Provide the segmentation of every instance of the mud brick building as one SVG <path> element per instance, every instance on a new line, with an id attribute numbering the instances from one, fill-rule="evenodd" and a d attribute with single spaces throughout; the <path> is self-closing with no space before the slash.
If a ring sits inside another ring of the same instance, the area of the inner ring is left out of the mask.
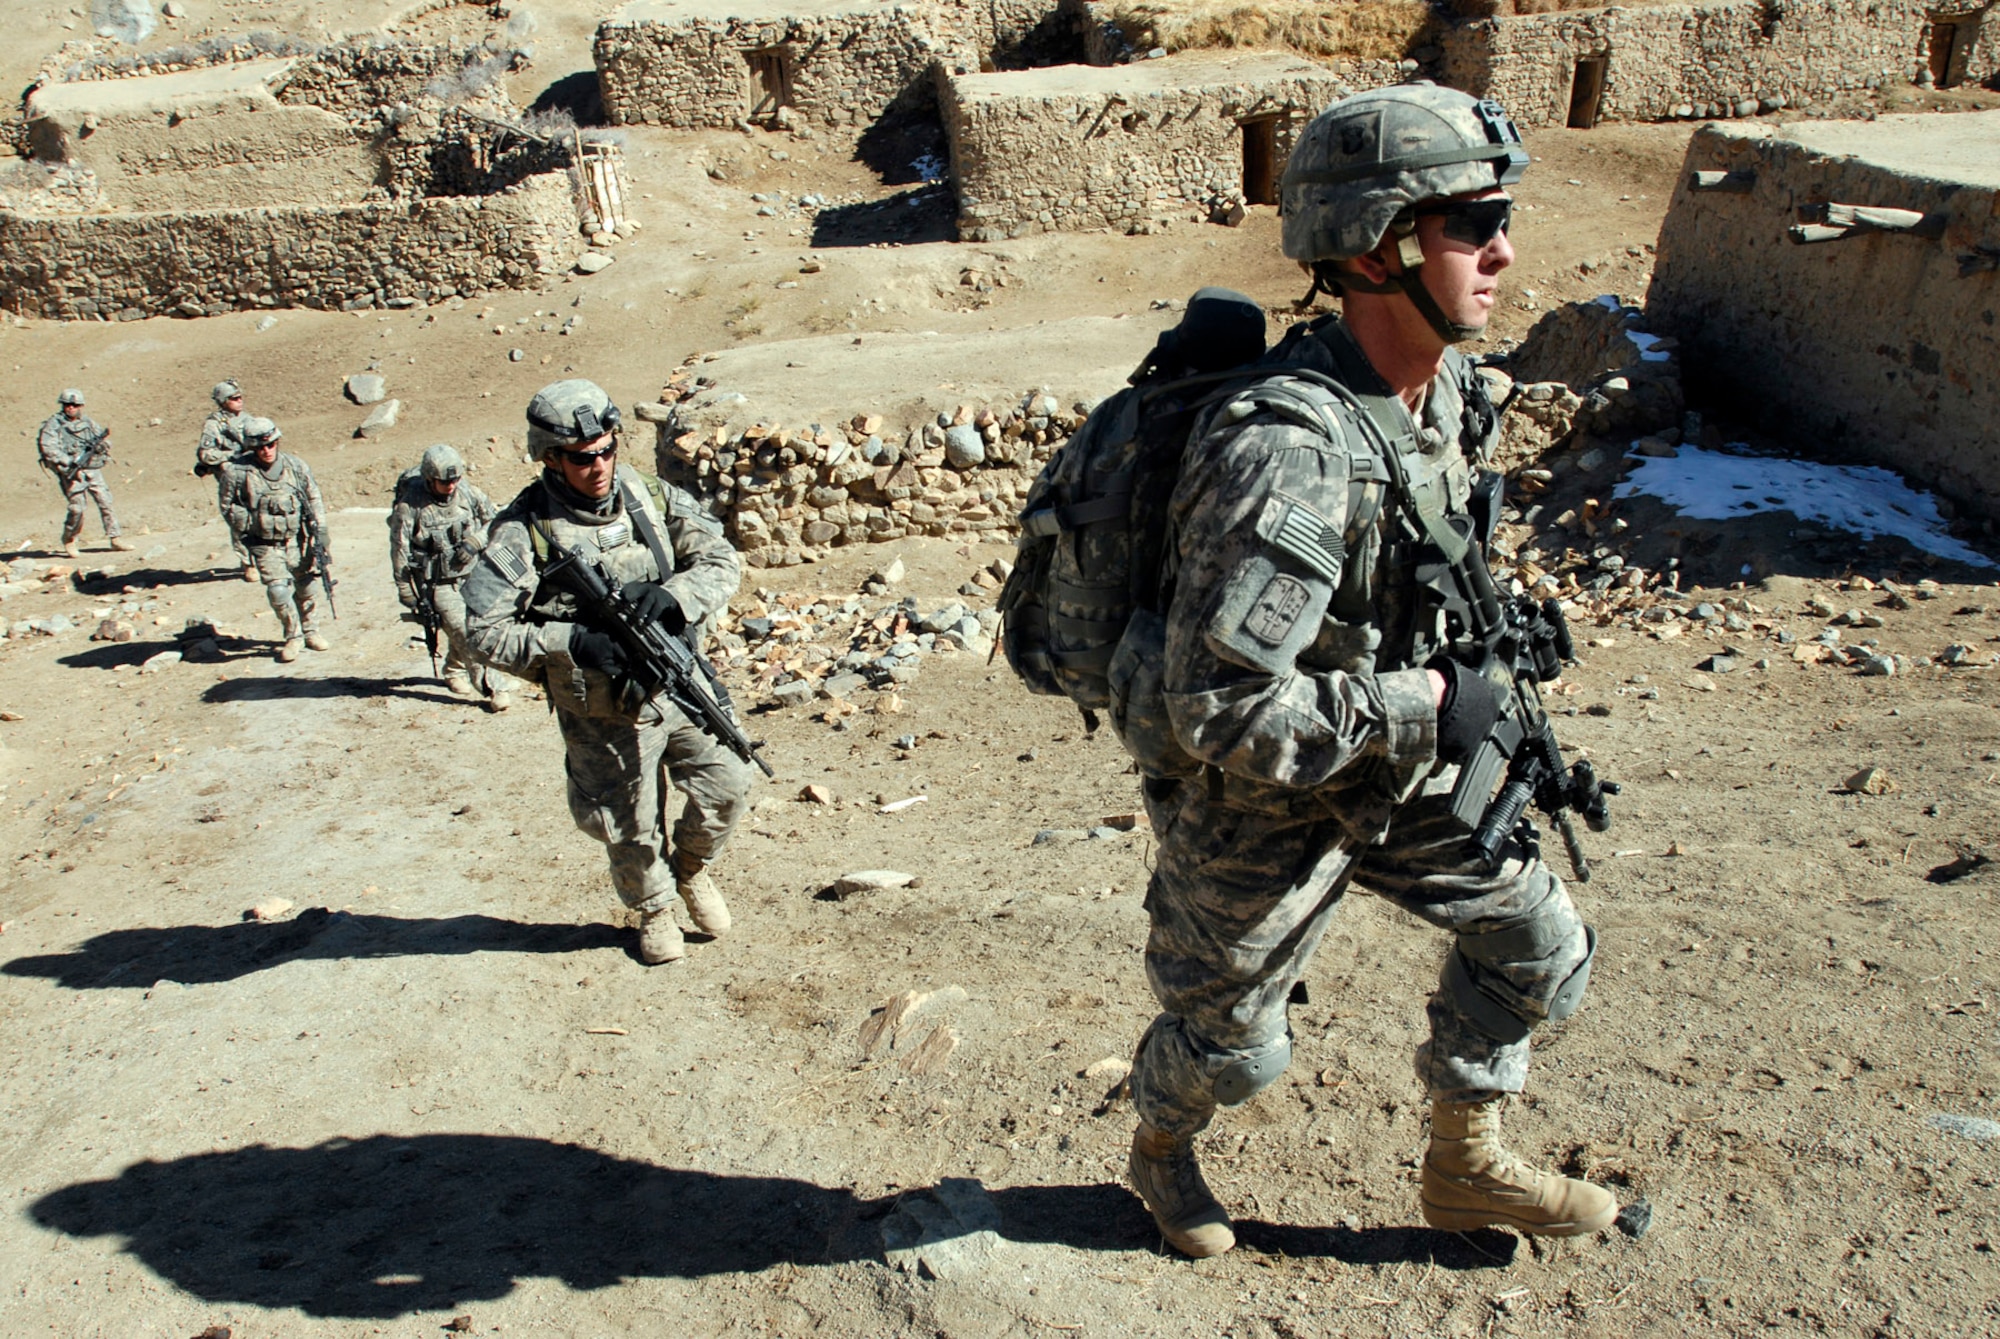
<path id="1" fill-rule="evenodd" d="M 1012 73 L 942 76 L 940 107 L 951 149 L 951 172 L 958 191 L 960 237 L 988 242 L 1040 232 L 1106 228 L 1130 232 L 1165 214 L 1215 211 L 1240 201 L 1275 204 L 1278 180 L 1298 129 L 1323 107 L 1352 90 L 1328 70 L 1296 56 L 1264 52 L 1192 52 L 1164 59 L 1107 67 L 1072 65 Z"/>
<path id="2" fill-rule="evenodd" d="M 1695 133 L 1661 236 L 1647 311 L 1651 329 L 1680 339 L 1692 394 L 1725 397 L 1794 440 L 1811 441 L 1857 461 L 1894 467 L 1969 508 L 2000 517 L 2000 317 L 2000 111 L 1948 116 L 1889 116 L 1870 122 L 1803 123 L 1782 130 L 1710 124 Z M 1839 206 L 1891 212 L 1857 216 Z"/>

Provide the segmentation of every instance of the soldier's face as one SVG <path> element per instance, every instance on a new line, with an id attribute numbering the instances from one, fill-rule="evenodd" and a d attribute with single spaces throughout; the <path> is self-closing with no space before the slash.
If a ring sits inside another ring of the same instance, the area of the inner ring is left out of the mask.
<path id="1" fill-rule="evenodd" d="M 558 467 L 566 483 L 578 492 L 593 499 L 600 499 L 610 495 L 615 474 L 617 444 L 615 434 L 606 433 L 591 440 L 578 442 L 575 447 L 557 453 Z"/>
<path id="2" fill-rule="evenodd" d="M 459 481 L 455 480 L 434 479 L 427 481 L 430 493 L 440 501 L 449 500 L 454 494 Z"/>
<path id="3" fill-rule="evenodd" d="M 83 406 L 76 404 L 63 404 L 61 408 L 64 418 L 72 420 L 78 418 L 83 413 Z"/>
<path id="4" fill-rule="evenodd" d="M 1513 263 L 1515 255 L 1506 231 L 1495 232 L 1483 244 L 1447 234 L 1465 231 L 1443 214 L 1418 212 L 1417 234 L 1425 259 L 1421 271 L 1422 281 L 1450 322 L 1473 328 L 1486 326 L 1496 303 L 1499 273 Z M 1496 188 L 1459 197 L 1453 201 L 1491 201 L 1506 198 L 1506 191 Z"/>
<path id="5" fill-rule="evenodd" d="M 262 442 L 253 449 L 253 453 L 260 465 L 267 466 L 273 463 L 278 452 L 278 442 L 274 439 Z"/>
<path id="6" fill-rule="evenodd" d="M 238 414 L 242 412 L 243 406 L 243 396 L 239 394 L 225 398 L 224 407 L 226 411 L 232 414 Z"/>

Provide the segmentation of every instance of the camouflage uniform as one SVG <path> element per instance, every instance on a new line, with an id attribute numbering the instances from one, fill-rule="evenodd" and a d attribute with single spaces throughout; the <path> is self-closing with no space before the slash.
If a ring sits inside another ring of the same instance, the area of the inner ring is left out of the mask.
<path id="1" fill-rule="evenodd" d="M 466 640 L 466 607 L 460 586 L 476 561 L 496 514 L 490 498 L 468 481 L 460 479 L 449 498 L 436 497 L 419 466 L 412 468 L 399 477 L 389 520 L 391 573 L 406 604 L 415 605 L 415 582 L 429 572 L 432 599 L 438 613 L 448 648 L 444 664 L 446 679 L 468 673 L 479 661 Z"/>
<path id="2" fill-rule="evenodd" d="M 40 462 L 54 474 L 68 503 L 61 541 L 66 546 L 75 542 L 81 534 L 88 504 L 95 503 L 107 540 L 117 540 L 122 532 L 102 470 L 103 448 L 91 446 L 102 430 L 86 415 L 79 414 L 74 420 L 59 411 L 44 422 L 37 436 Z M 89 464 L 94 454 L 98 464 Z"/>
<path id="3" fill-rule="evenodd" d="M 288 643 L 317 633 L 315 569 L 302 537 L 309 528 L 324 533 L 327 518 L 323 499 L 310 468 L 301 458 L 281 450 L 267 469 L 251 458 L 232 470 L 228 504 L 232 528 L 244 534 L 249 557 L 265 587 L 268 600 Z"/>
<path id="4" fill-rule="evenodd" d="M 230 534 L 231 544 L 241 564 L 250 565 L 249 547 L 231 512 L 230 497 L 245 461 L 241 436 L 241 424 L 248 415 L 219 408 L 212 411 L 203 422 L 194 468 L 197 477 L 213 477 L 216 483 L 218 511 Z"/>
<path id="5" fill-rule="evenodd" d="M 540 590 L 536 529 L 601 560 L 618 582 L 658 582 L 678 601 L 697 640 L 739 586 L 739 558 L 715 521 L 687 493 L 620 465 L 612 494 L 595 508 L 563 486 L 553 469 L 518 495 L 494 520 L 486 546 L 463 584 L 469 643 L 484 663 L 545 686 L 565 741 L 569 807 L 577 827 L 606 846 L 614 887 L 624 905 L 648 914 L 670 906 L 677 889 L 669 852 L 703 864 L 714 858 L 744 813 L 751 767 L 658 696 L 635 706 L 621 699 L 613 679 L 596 669 L 580 667 L 569 654 L 575 611 L 571 596 Z M 642 506 L 669 550 L 674 570 L 663 574 L 627 511 Z M 664 819 L 669 781 L 688 797 L 668 842 Z M 663 489 L 664 507 L 650 490 Z"/>
<path id="6" fill-rule="evenodd" d="M 1332 402 L 1317 426 L 1250 389 L 1222 402 L 1196 427 L 1171 505 L 1175 592 L 1165 616 L 1137 615 L 1111 667 L 1115 722 L 1130 751 L 1147 762 L 1146 800 L 1161 849 L 1148 893 L 1147 977 L 1164 1010 L 1141 1041 L 1133 1072 L 1134 1103 L 1146 1123 L 1181 1140 L 1207 1125 L 1218 1102 L 1237 1103 L 1277 1077 L 1290 1055 L 1286 1003 L 1352 880 L 1454 934 L 1472 980 L 1522 1019 L 1518 1036 L 1494 1036 L 1447 979 L 1428 1003 L 1432 1037 L 1417 1055 L 1419 1077 L 1439 1101 L 1522 1089 L 1530 1024 L 1588 955 L 1587 936 L 1561 884 L 1533 852 L 1511 841 L 1491 868 L 1465 856 L 1467 829 L 1448 813 L 1451 770 L 1435 759 L 1437 715 L 1424 663 L 1442 650 L 1439 617 L 1412 580 L 1416 537 L 1388 492 L 1389 475 L 1355 411 Z M 1337 318 L 1325 318 L 1272 351 L 1271 364 L 1309 367 L 1386 403 L 1399 418 L 1392 433 L 1415 494 L 1462 515 L 1472 490 L 1474 464 L 1492 447 L 1496 420 L 1462 357 L 1452 350 L 1415 418 L 1380 383 Z"/>

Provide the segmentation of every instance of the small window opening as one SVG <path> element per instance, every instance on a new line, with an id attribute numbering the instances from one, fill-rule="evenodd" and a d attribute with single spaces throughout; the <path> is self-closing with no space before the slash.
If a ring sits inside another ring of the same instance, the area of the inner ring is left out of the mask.
<path id="1" fill-rule="evenodd" d="M 1577 60 L 1573 77 L 1570 105 L 1566 123 L 1569 128 L 1592 129 L 1597 124 L 1608 65 L 1608 56 L 1581 57 Z"/>
<path id="2" fill-rule="evenodd" d="M 1937 89 L 1949 88 L 1957 82 L 1953 77 L 1953 59 L 1958 39 L 1959 24 L 1952 21 L 1933 21 L 1930 28 L 1929 43 L 1929 69 Z"/>
<path id="3" fill-rule="evenodd" d="M 751 50 L 745 53 L 749 65 L 751 109 L 749 115 L 750 120 L 766 120 L 775 116 L 780 108 L 793 105 L 789 78 L 784 51 L 780 48 Z"/>
<path id="4" fill-rule="evenodd" d="M 1278 204 L 1279 167 L 1276 150 L 1278 117 L 1256 118 L 1242 123 L 1243 145 L 1243 193 L 1247 204 L 1274 205 Z"/>

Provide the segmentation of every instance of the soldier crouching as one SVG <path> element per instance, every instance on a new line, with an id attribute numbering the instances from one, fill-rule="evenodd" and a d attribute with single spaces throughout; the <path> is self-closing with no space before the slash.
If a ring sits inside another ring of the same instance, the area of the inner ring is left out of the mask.
<path id="1" fill-rule="evenodd" d="M 649 964 L 679 960 L 686 950 L 672 904 L 682 900 L 696 928 L 715 937 L 730 929 L 730 913 L 707 869 L 744 813 L 751 767 L 660 695 L 633 681 L 622 645 L 608 630 L 581 622 L 572 596 L 546 588 L 540 578 L 552 541 L 589 555 L 606 568 L 645 617 L 697 644 L 702 629 L 738 588 L 741 564 L 718 524 L 685 492 L 617 461 L 619 412 L 601 388 L 575 378 L 546 386 L 528 405 L 528 443 L 545 470 L 499 514 L 463 588 L 471 649 L 488 665 L 544 685 L 564 739 L 569 805 L 577 827 L 606 846 L 615 891 L 625 905 L 641 914 L 639 956 Z M 683 790 L 687 800 L 669 839 L 664 820 L 668 785 Z"/>

